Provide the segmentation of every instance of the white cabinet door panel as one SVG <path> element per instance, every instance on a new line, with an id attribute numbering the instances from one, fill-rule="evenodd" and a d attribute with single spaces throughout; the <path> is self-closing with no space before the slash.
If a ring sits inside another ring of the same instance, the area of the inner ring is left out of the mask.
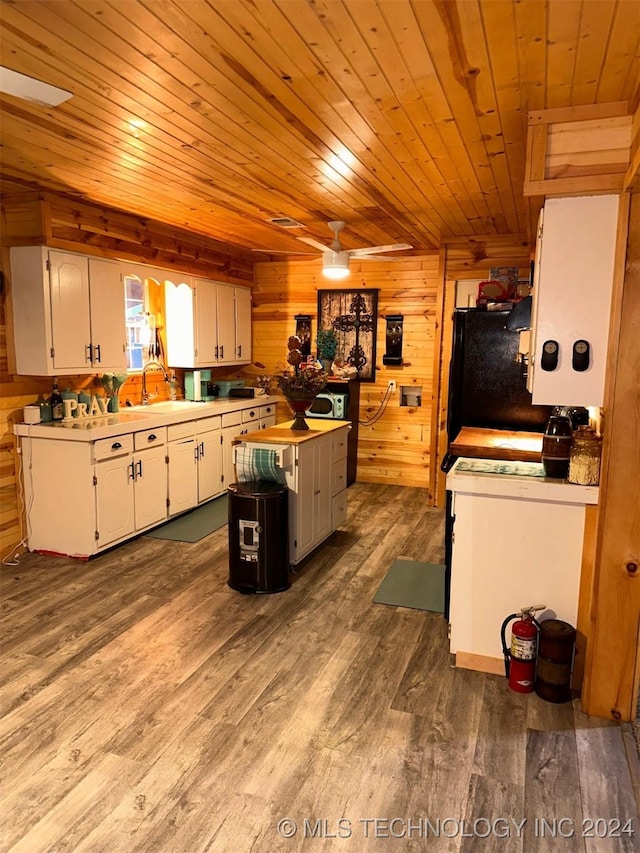
<path id="1" fill-rule="evenodd" d="M 86 257 L 71 254 L 49 251 L 51 307 L 54 357 L 54 368 L 62 370 L 76 368 L 81 371 L 91 369 L 91 340 L 88 262 Z M 124 317 L 124 305 L 122 299 L 120 306 Z"/>
<path id="2" fill-rule="evenodd" d="M 98 545 L 102 547 L 129 535 L 134 531 L 134 485 L 133 462 L 131 456 L 121 456 L 95 464 L 95 472 L 97 480 L 96 491 L 96 498 Z"/>
<path id="3" fill-rule="evenodd" d="M 89 269 L 92 353 L 94 368 L 112 371 L 119 369 L 126 370 L 126 329 L 124 305 L 124 287 L 121 269 L 117 263 L 97 259 L 89 259 Z"/>
<path id="4" fill-rule="evenodd" d="M 167 476 L 166 448 L 159 446 L 139 453 L 134 456 L 135 486 L 135 530 L 140 530 L 161 522 L 167 518 L 167 491 L 168 487 Z"/>
<path id="5" fill-rule="evenodd" d="M 197 484 L 197 472 L 196 443 L 195 436 L 181 441 L 173 442 L 168 445 L 169 467 L 168 481 L 169 485 L 169 515 L 174 515 L 187 510 L 197 505 L 198 501 Z"/>

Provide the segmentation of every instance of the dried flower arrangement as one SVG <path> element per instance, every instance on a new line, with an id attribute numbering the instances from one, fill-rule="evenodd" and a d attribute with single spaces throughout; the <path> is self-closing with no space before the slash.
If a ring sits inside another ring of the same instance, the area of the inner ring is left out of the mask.
<path id="1" fill-rule="evenodd" d="M 294 335 L 289 337 L 287 344 L 288 350 L 287 362 L 294 369 L 285 371 L 275 376 L 276 383 L 281 392 L 289 399 L 312 399 L 326 386 L 327 376 L 323 371 L 313 364 L 303 363 L 304 359 L 300 348 L 301 344 L 300 338 Z"/>

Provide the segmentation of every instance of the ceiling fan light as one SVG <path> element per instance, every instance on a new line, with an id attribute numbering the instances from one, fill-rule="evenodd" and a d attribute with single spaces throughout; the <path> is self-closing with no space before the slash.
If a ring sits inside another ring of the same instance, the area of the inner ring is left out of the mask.
<path id="1" fill-rule="evenodd" d="M 345 278 L 350 275 L 349 264 L 349 253 L 344 251 L 339 252 L 333 251 L 323 252 L 323 275 L 332 280 L 340 280 Z"/>

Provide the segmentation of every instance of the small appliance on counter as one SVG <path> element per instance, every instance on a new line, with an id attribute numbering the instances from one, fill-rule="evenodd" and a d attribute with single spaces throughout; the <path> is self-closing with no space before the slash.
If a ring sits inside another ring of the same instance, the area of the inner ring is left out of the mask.
<path id="1" fill-rule="evenodd" d="M 224 397 L 230 397 L 230 390 L 236 388 L 245 388 L 245 380 L 239 379 L 237 380 L 218 380 L 217 383 L 219 390 L 219 396 Z"/>
<path id="2" fill-rule="evenodd" d="M 219 395 L 219 389 L 216 383 L 212 383 L 211 369 L 201 370 L 185 371 L 185 398 L 190 401 L 203 401 L 207 402 L 216 399 Z"/>

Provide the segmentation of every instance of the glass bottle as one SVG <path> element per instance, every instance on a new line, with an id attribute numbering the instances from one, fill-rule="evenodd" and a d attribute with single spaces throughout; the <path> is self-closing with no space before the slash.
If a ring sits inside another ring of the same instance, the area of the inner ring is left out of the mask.
<path id="1" fill-rule="evenodd" d="M 542 463 L 547 477 L 566 479 L 568 475 L 570 453 L 572 438 L 572 429 L 570 419 L 566 416 L 553 414 L 549 419 L 543 438 L 542 451 Z"/>
<path id="2" fill-rule="evenodd" d="M 601 450 L 601 442 L 593 429 L 588 426 L 580 426 L 574 433 L 571 447 L 568 480 L 572 483 L 582 485 L 598 485 L 599 481 Z"/>
<path id="3" fill-rule="evenodd" d="M 63 403 L 63 399 L 58 387 L 57 377 L 53 377 L 53 387 L 49 402 L 51 409 L 53 421 L 62 421 L 64 414 Z"/>

